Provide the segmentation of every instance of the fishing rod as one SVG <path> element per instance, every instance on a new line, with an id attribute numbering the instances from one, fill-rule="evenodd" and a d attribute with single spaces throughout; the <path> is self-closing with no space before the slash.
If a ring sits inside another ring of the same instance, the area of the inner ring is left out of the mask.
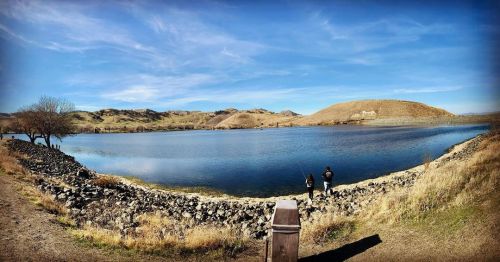
<path id="1" fill-rule="evenodd" d="M 296 165 L 297 163 L 297 167 L 298 165 L 305 180 L 306 179 L 307 179 L 301 165 L 300 166 L 297 162 Z"/>

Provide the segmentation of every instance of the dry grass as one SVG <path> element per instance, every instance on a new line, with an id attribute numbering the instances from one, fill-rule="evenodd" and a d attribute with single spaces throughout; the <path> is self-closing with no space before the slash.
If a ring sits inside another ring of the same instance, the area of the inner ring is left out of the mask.
<path id="1" fill-rule="evenodd" d="M 477 260 L 486 261 L 498 257 L 498 212 L 500 205 L 499 177 L 500 173 L 500 133 L 492 132 L 480 145 L 479 150 L 466 160 L 454 160 L 442 166 L 429 164 L 426 173 L 418 179 L 413 187 L 393 191 L 380 197 L 351 219 L 329 215 L 319 219 L 310 224 L 303 223 L 301 234 L 301 256 L 308 256 L 336 249 L 355 240 L 361 239 L 371 235 L 380 235 L 382 243 L 354 257 L 353 260 L 364 261 L 435 260 L 458 261 Z M 336 242 L 328 240 L 336 237 Z"/>
<path id="2" fill-rule="evenodd" d="M 130 176 L 125 176 L 120 178 L 122 178 L 128 181 L 133 184 L 142 186 L 151 189 L 155 189 L 165 191 L 173 192 L 194 193 L 204 196 L 215 197 L 230 196 L 220 191 L 214 189 L 206 187 L 196 186 L 189 187 L 171 186 L 162 184 L 158 184 L 146 182 L 138 177 Z"/>
<path id="3" fill-rule="evenodd" d="M 429 153 L 425 153 L 427 154 L 424 154 L 423 158 L 424 172 L 426 172 L 429 168 L 430 164 L 433 160 L 431 154 Z"/>
<path id="4" fill-rule="evenodd" d="M 212 226 L 201 226 L 187 230 L 184 243 L 185 248 L 192 250 L 212 250 L 220 248 L 234 250 L 232 249 L 241 247 L 244 241 L 244 238 L 239 238 L 237 234 L 231 229 L 227 228 L 219 228 Z"/>
<path id="5" fill-rule="evenodd" d="M 178 242 L 178 238 L 168 233 L 164 233 L 165 229 L 169 229 L 173 224 L 170 220 L 155 214 L 149 214 L 139 217 L 139 222 L 140 224 L 135 233 L 131 233 L 123 237 L 119 232 L 90 226 L 84 226 L 84 228 L 72 230 L 72 234 L 80 239 L 90 241 L 94 244 L 101 246 L 120 247 L 154 253 L 160 252 L 173 248 Z"/>
<path id="6" fill-rule="evenodd" d="M 197 227 L 180 232 L 175 229 L 178 223 L 167 218 L 157 213 L 153 214 L 144 214 L 138 218 L 139 225 L 134 233 L 123 236 L 118 232 L 99 228 L 86 226 L 82 229 L 78 229 L 72 230 L 72 234 L 82 240 L 89 241 L 97 246 L 120 247 L 133 250 L 150 253 L 174 253 L 178 252 L 187 253 L 204 253 L 208 251 L 213 251 L 221 250 L 220 255 L 231 255 L 242 250 L 246 241 L 246 238 L 240 239 L 234 231 L 223 228 L 218 228 L 214 226 L 203 226 Z"/>
<path id="7" fill-rule="evenodd" d="M 42 207 L 51 213 L 55 214 L 64 215 L 68 213 L 66 208 L 59 203 L 54 200 L 52 196 L 46 194 L 39 191 L 31 185 L 24 183 L 20 183 L 17 188 L 19 192 L 25 196 L 29 200 L 37 205 Z M 24 156 L 8 151 L 3 142 L 0 146 L 0 164 L 1 168 L 6 174 L 14 176 L 20 181 L 32 183 L 34 181 L 35 177 L 27 172 L 18 162 L 16 158 L 21 158 Z"/>
<path id="8" fill-rule="evenodd" d="M 355 116 L 363 111 L 368 112 L 375 112 L 377 119 L 408 117 L 414 118 L 427 117 L 453 116 L 452 114 L 442 109 L 436 108 L 420 103 L 407 101 L 393 100 L 361 100 L 355 101 L 335 104 L 319 111 L 298 121 L 297 124 L 307 124 L 311 125 L 324 123 L 327 124 L 331 124 L 339 121 L 358 120 Z"/>
<path id="9" fill-rule="evenodd" d="M 150 252 L 160 252 L 163 250 L 171 248 L 175 246 L 178 238 L 169 232 L 173 229 L 174 223 L 168 219 L 157 214 L 146 214 L 139 217 L 140 226 L 136 230 L 136 235 L 126 237 L 124 244 L 127 248 L 140 250 Z"/>
<path id="10" fill-rule="evenodd" d="M 156 118 L 149 118 L 145 116 L 133 116 L 125 114 L 122 111 L 112 115 L 101 115 L 102 121 L 98 121 L 92 118 L 91 113 L 87 112 L 78 112 L 79 117 L 72 120 L 81 132 L 93 132 L 94 128 L 100 128 L 102 132 L 128 132 L 145 129 L 150 130 L 173 130 L 196 129 L 229 128 L 275 127 L 277 122 L 280 126 L 289 125 L 291 121 L 301 118 L 301 116 L 288 116 L 281 114 L 273 114 L 269 112 L 257 110 L 236 113 L 218 114 L 207 112 L 193 112 L 177 114 L 173 113 Z"/>
<path id="11" fill-rule="evenodd" d="M 123 246 L 122 236 L 117 232 L 105 229 L 89 226 L 85 226 L 81 229 L 77 229 L 71 230 L 71 234 L 81 240 L 91 241 L 93 245 L 100 246 L 104 246 L 119 247 Z"/>
<path id="12" fill-rule="evenodd" d="M 29 185 L 20 185 L 18 189 L 28 200 L 37 205 L 42 207 L 49 212 L 53 214 L 60 215 L 64 216 L 68 214 L 68 210 L 61 204 L 55 200 L 53 196 L 41 192 L 34 187 Z"/>
<path id="13" fill-rule="evenodd" d="M 7 174 L 12 175 L 25 175 L 26 173 L 25 169 L 19 164 L 16 158 L 16 156 L 18 157 L 22 157 L 21 156 L 15 153 L 11 152 L 10 153 L 3 143 L 6 143 L 2 141 L 0 145 L 0 166 L 3 171 Z"/>
<path id="14" fill-rule="evenodd" d="M 411 189 L 403 189 L 397 190 L 391 193 L 369 209 L 366 214 L 368 219 L 376 219 L 391 222 L 395 222 L 407 219 L 417 219 L 422 218 L 435 211 L 444 210 L 451 207 L 463 207 L 480 202 L 483 199 L 488 195 L 492 194 L 499 186 L 500 166 L 500 157 L 498 153 L 500 150 L 500 134 L 496 133 L 491 135 L 481 143 L 480 150 L 469 159 L 461 162 L 455 161 L 448 163 L 443 166 L 438 168 L 428 169 L 425 175 L 420 178 Z"/>
<path id="15" fill-rule="evenodd" d="M 56 218 L 57 222 L 66 227 L 76 228 L 77 224 L 76 224 L 75 220 L 74 220 L 67 214 L 65 215 L 61 215 Z"/>
<path id="16" fill-rule="evenodd" d="M 92 181 L 92 182 L 94 185 L 106 188 L 113 188 L 120 183 L 120 180 L 117 178 L 112 176 L 100 175 L 99 176 Z"/>
<path id="17" fill-rule="evenodd" d="M 334 215 L 330 213 L 321 216 L 317 219 L 312 222 L 306 223 L 308 222 L 303 223 L 302 228 L 300 234 L 300 239 L 301 243 L 310 243 L 317 244 L 326 242 L 330 241 L 343 239 L 349 236 L 355 229 L 355 222 L 354 218 L 350 218 L 339 216 Z"/>

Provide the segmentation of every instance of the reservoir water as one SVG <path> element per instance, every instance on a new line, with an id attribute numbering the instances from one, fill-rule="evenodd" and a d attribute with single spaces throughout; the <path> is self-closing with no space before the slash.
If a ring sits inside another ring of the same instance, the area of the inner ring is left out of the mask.
<path id="1" fill-rule="evenodd" d="M 380 176 L 394 171 L 403 170 L 423 163 L 424 156 L 429 155 L 433 158 L 440 156 L 451 146 L 485 132 L 490 128 L 486 125 L 466 125 L 460 126 L 416 127 L 372 127 L 354 126 L 310 127 L 209 131 L 204 130 L 192 131 L 110 134 L 81 134 L 65 138 L 61 144 L 61 150 L 75 158 L 89 168 L 101 173 L 138 177 L 146 181 L 174 186 L 202 186 L 241 196 L 274 196 L 305 191 L 303 173 L 312 173 L 316 180 L 316 187 L 322 187 L 320 174 L 325 166 L 331 166 L 335 174 L 334 184 L 346 184 Z"/>

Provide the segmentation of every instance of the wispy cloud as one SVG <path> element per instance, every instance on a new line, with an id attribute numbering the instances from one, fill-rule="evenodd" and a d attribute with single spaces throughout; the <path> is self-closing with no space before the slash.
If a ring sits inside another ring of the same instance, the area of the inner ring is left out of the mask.
<path id="1" fill-rule="evenodd" d="M 408 88 L 394 89 L 393 92 L 396 93 L 410 94 L 421 93 L 432 93 L 449 92 L 456 91 L 462 89 L 462 87 L 460 86 L 449 86 L 447 87 L 434 87 L 414 88 Z"/>
<path id="2" fill-rule="evenodd" d="M 449 24 L 431 23 L 421 23 L 407 17 L 397 16 L 382 18 L 373 21 L 356 23 L 346 25 L 337 23 L 328 16 L 319 11 L 315 11 L 309 16 L 312 28 L 319 28 L 328 38 L 315 42 L 318 44 L 312 45 L 316 48 L 320 47 L 325 52 L 331 52 L 349 54 L 361 53 L 384 48 L 398 44 L 409 43 L 419 41 L 423 36 L 430 35 L 439 35 L 448 34 L 454 30 L 453 26 Z M 317 38 L 320 33 L 313 30 L 304 34 L 306 38 Z"/>
<path id="3" fill-rule="evenodd" d="M 160 93 L 159 89 L 147 86 L 133 86 L 123 90 L 115 92 L 102 94 L 104 98 L 105 98 L 127 102 L 151 102 L 155 101 Z"/>
<path id="4" fill-rule="evenodd" d="M 285 101 L 299 96 L 304 89 L 302 88 L 258 88 L 260 89 L 240 90 L 228 90 L 222 89 L 201 92 L 197 92 L 187 95 L 166 100 L 160 104 L 166 106 L 182 106 L 197 102 L 231 103 L 256 104 L 266 104 L 275 101 Z"/>
<path id="5" fill-rule="evenodd" d="M 192 74 L 177 76 L 159 76 L 147 74 L 134 75 L 124 76 L 118 83 L 114 83 L 112 88 L 100 94 L 102 98 L 126 102 L 158 102 L 167 97 L 172 97 L 192 92 L 192 89 L 199 86 L 217 82 L 211 75 L 201 74 Z M 102 83 L 107 83 L 111 84 L 114 79 L 109 78 L 105 79 L 101 79 Z"/>
<path id="6" fill-rule="evenodd" d="M 31 97 L 20 95 L 17 101 L 27 101 L 45 92 L 75 99 L 75 104 L 126 107 L 164 107 L 205 108 L 230 105 L 235 107 L 252 105 L 281 107 L 298 104 L 303 106 L 303 112 L 347 100 L 370 98 L 416 99 L 422 101 L 453 97 L 459 100 L 480 85 L 482 91 L 493 93 L 486 71 L 490 57 L 481 48 L 487 50 L 481 23 L 467 17 L 457 16 L 470 11 L 441 13 L 438 7 L 429 14 L 398 8 L 394 13 L 390 7 L 375 8 L 369 15 L 360 10 L 366 8 L 353 3 L 338 4 L 292 3 L 283 0 L 282 5 L 217 3 L 206 1 L 187 4 L 181 1 L 72 1 L 0 0 L 0 40 L 7 49 L 5 59 L 0 62 L 2 91 L 23 93 L 17 90 L 30 90 Z M 471 17 L 483 14 L 472 11 Z M 273 13 L 261 12 L 264 7 Z"/>
<path id="7" fill-rule="evenodd" d="M 228 33 L 222 28 L 216 27 L 207 23 L 203 22 L 199 15 L 185 10 L 181 10 L 173 7 L 164 7 L 162 16 L 143 11 L 142 6 L 135 6 L 131 10 L 134 15 L 146 22 L 144 23 L 150 27 L 152 31 L 157 32 L 156 37 L 163 42 L 170 48 L 175 51 L 176 58 L 184 60 L 183 66 L 190 66 L 207 65 L 218 67 L 227 67 L 235 63 L 245 63 L 252 61 L 252 57 L 265 51 L 268 47 L 261 43 L 241 39 Z"/>
<path id="8" fill-rule="evenodd" d="M 154 51 L 153 47 L 147 47 L 133 39 L 127 31 L 118 26 L 105 21 L 85 14 L 85 10 L 82 6 L 66 2 L 59 2 L 19 1 L 14 2 L 9 2 L 1 11 L 3 15 L 21 22 L 28 22 L 40 29 L 49 36 L 53 35 L 53 39 L 38 45 L 42 47 L 55 51 L 68 52 L 80 51 L 90 49 L 101 48 L 105 45 L 122 50 Z M 52 29 L 56 30 L 47 31 L 47 28 Z"/>
<path id="9" fill-rule="evenodd" d="M 152 29 L 154 31 L 157 33 L 162 33 L 167 31 L 168 29 L 167 25 L 164 22 L 160 17 L 156 15 L 152 15 L 148 20 L 147 18 L 147 22 Z"/>

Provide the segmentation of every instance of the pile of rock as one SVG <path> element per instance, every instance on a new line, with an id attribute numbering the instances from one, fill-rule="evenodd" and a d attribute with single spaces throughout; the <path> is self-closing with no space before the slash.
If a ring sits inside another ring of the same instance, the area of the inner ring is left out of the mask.
<path id="1" fill-rule="evenodd" d="M 43 176 L 55 177 L 59 177 L 65 182 L 78 186 L 83 180 L 95 177 L 95 172 L 85 168 L 71 156 L 65 154 L 58 150 L 41 145 L 37 145 L 21 140 L 13 140 L 8 144 L 9 150 L 18 152 L 28 157 L 19 159 L 22 166 L 36 174 Z"/>
<path id="2" fill-rule="evenodd" d="M 469 158 L 473 153 L 473 152 L 477 151 L 480 144 L 485 138 L 485 135 L 479 135 L 474 139 L 467 144 L 462 150 L 455 152 L 451 155 L 445 158 L 440 162 L 438 166 L 441 166 L 448 162 L 452 160 L 461 160 L 459 161 Z"/>
<path id="3" fill-rule="evenodd" d="M 178 227 L 189 228 L 197 225 L 212 224 L 229 227 L 239 230 L 244 234 L 254 238 L 261 238 L 267 235 L 275 202 L 271 199 L 236 199 L 204 197 L 192 194 L 156 190 L 118 181 L 114 183 L 101 184 L 96 182 L 100 177 L 94 172 L 85 168 L 72 157 L 57 150 L 18 140 L 12 140 L 9 144 L 9 149 L 23 154 L 27 157 L 19 157 L 20 163 L 38 177 L 37 182 L 39 190 L 48 193 L 70 210 L 70 215 L 81 226 L 87 224 L 109 229 L 119 230 L 124 234 L 134 233 L 139 224 L 139 216 L 146 213 L 154 212 L 179 221 Z M 356 214 L 380 195 L 397 188 L 412 186 L 421 172 L 413 171 L 407 171 L 400 174 L 344 188 L 333 192 L 333 196 L 326 197 L 322 194 L 316 195 L 312 204 L 307 202 L 305 195 L 287 198 L 297 200 L 300 214 L 302 220 L 314 220 L 321 213 L 330 212 L 346 215 Z M 475 150 L 479 142 L 475 142 L 470 144 L 466 150 Z"/>

